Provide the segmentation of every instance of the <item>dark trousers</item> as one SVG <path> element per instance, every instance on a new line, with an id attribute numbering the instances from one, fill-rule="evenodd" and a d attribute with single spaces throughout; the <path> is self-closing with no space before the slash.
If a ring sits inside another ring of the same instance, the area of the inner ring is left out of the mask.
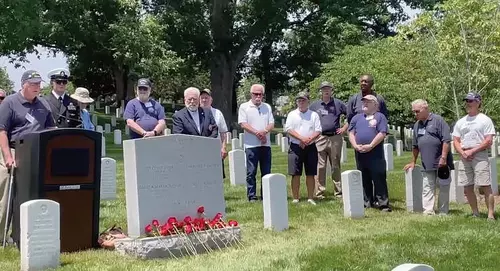
<path id="1" fill-rule="evenodd" d="M 222 159 L 222 160 L 222 167 L 223 179 L 227 178 L 225 176 L 224 159 Z"/>
<path id="2" fill-rule="evenodd" d="M 373 207 L 382 208 L 389 207 L 389 202 L 387 182 L 386 166 L 386 162 L 384 157 L 372 159 L 359 159 L 357 154 L 356 159 L 357 169 L 361 171 L 362 175 L 362 180 L 364 192 L 364 197 L 365 207 Z"/>
<path id="3" fill-rule="evenodd" d="M 247 148 L 245 151 L 246 155 L 247 173 L 247 179 L 246 177 L 247 185 L 247 194 L 248 200 L 257 200 L 256 189 L 257 186 L 256 181 L 257 166 L 260 164 L 260 171 L 262 177 L 270 173 L 271 173 L 271 148 L 266 146 Z M 260 190 L 260 194 L 262 197 L 262 184 Z"/>

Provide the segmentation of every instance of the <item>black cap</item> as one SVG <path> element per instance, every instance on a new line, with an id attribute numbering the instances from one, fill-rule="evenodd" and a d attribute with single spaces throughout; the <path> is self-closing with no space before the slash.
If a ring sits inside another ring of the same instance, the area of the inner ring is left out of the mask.
<path id="1" fill-rule="evenodd" d="M 201 94 L 205 93 L 211 96 L 211 90 L 207 89 L 204 89 L 200 91 L 200 95 Z"/>
<path id="2" fill-rule="evenodd" d="M 437 174 L 438 178 L 445 180 L 449 178 L 450 176 L 450 170 L 448 166 L 441 166 L 443 167 L 439 167 L 438 170 Z"/>
<path id="3" fill-rule="evenodd" d="M 138 80 L 138 87 L 146 87 L 151 88 L 151 81 L 147 78 L 142 78 Z"/>
<path id="4" fill-rule="evenodd" d="M 43 81 L 43 80 L 41 76 L 37 71 L 33 70 L 27 70 L 27 71 L 23 73 L 21 79 L 21 83 L 29 82 L 30 83 L 39 83 Z"/>

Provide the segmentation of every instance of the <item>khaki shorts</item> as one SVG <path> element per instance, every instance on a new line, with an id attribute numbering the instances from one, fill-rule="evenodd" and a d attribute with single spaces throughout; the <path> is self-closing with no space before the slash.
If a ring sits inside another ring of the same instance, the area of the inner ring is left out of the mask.
<path id="1" fill-rule="evenodd" d="M 489 163 L 488 151 L 481 151 L 483 152 L 476 153 L 473 160 L 469 161 L 461 159 L 458 164 L 459 164 L 458 171 L 458 182 L 459 186 L 468 186 L 472 185 L 481 186 L 490 186 L 491 184 L 490 161 Z"/>

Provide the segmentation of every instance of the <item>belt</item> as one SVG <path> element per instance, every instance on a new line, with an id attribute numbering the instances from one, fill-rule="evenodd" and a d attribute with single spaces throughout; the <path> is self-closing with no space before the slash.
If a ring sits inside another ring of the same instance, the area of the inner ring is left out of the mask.
<path id="1" fill-rule="evenodd" d="M 321 134 L 324 136 L 331 136 L 338 135 L 336 133 L 332 132 L 325 132 Z"/>

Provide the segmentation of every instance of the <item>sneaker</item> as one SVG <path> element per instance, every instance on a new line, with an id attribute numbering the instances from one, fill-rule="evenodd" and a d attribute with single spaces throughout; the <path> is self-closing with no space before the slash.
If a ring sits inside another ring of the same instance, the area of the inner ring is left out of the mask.
<path id="1" fill-rule="evenodd" d="M 325 199 L 325 196 L 323 195 L 320 195 L 316 196 L 317 201 L 318 200 L 322 200 Z"/>
<path id="2" fill-rule="evenodd" d="M 309 203 L 313 205 L 317 205 L 315 201 L 312 199 L 308 199 L 308 203 Z"/>
<path id="3" fill-rule="evenodd" d="M 392 212 L 392 209 L 389 207 L 384 207 L 380 210 L 383 212 Z"/>
<path id="4" fill-rule="evenodd" d="M 427 210 L 423 212 L 424 215 L 431 216 L 435 215 L 435 212 L 431 210 L 432 211 L 427 211 Z"/>
<path id="5" fill-rule="evenodd" d="M 291 201 L 293 202 L 291 203 L 295 204 L 299 203 L 299 199 L 295 199 Z"/>

